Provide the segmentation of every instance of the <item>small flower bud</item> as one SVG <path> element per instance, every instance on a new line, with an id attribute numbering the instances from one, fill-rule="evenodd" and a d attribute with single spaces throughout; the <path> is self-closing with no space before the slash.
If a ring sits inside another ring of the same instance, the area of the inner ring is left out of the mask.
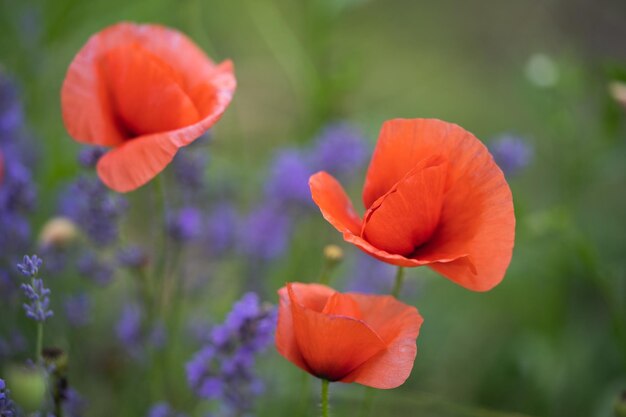
<path id="1" fill-rule="evenodd" d="M 44 226 L 39 236 L 39 243 L 46 247 L 50 246 L 59 247 L 66 246 L 73 242 L 77 237 L 79 233 L 77 226 L 69 219 L 62 217 L 56 217 L 48 221 Z"/>
<path id="2" fill-rule="evenodd" d="M 332 244 L 325 246 L 323 252 L 324 252 L 324 256 L 329 263 L 337 264 L 343 260 L 343 250 L 337 245 Z"/>
<path id="3" fill-rule="evenodd" d="M 618 81 L 614 81 L 610 83 L 608 87 L 610 96 L 621 106 L 626 107 L 626 83 Z"/>

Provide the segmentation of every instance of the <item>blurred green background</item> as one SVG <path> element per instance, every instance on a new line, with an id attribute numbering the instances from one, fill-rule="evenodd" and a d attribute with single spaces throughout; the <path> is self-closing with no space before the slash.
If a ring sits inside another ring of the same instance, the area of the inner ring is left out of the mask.
<path id="1" fill-rule="evenodd" d="M 217 61 L 228 58 L 234 61 L 239 85 L 234 101 L 217 127 L 210 152 L 220 174 L 233 177 L 243 200 L 254 198 L 263 182 L 259 175 L 277 147 L 306 143 L 330 120 L 347 120 L 362 128 L 373 145 L 382 121 L 396 117 L 434 117 L 460 124 L 486 142 L 504 131 L 524 135 L 535 149 L 531 166 L 511 180 L 518 222 L 516 246 L 511 266 L 504 282 L 489 293 L 471 293 L 423 269 L 409 270 L 408 279 L 421 282 L 418 294 L 406 301 L 416 305 L 425 318 L 415 368 L 407 384 L 396 390 L 376 393 L 372 416 L 612 416 L 614 403 L 626 385 L 626 110 L 609 97 L 607 84 L 626 75 L 626 3 L 622 0 L 417 1 L 349 0 L 235 0 L 225 1 L 191 0 L 58 0 L 36 1 L 0 0 L 0 63 L 20 84 L 29 126 L 34 131 L 42 157 L 36 169 L 40 195 L 38 217 L 41 224 L 56 199 L 57 186 L 78 172 L 75 156 L 78 147 L 65 132 L 60 115 L 59 90 L 69 61 L 92 33 L 121 20 L 160 23 L 183 30 Z M 257 413 L 263 416 L 316 415 L 317 380 L 306 383 L 300 372 L 273 352 L 261 360 L 262 376 L 270 381 Z M 267 284 L 269 295 L 287 280 L 314 280 L 319 269 L 321 246 L 333 242 L 353 252 L 320 216 L 303 224 L 287 262 L 274 268 Z M 134 415 L 121 405 L 120 393 L 102 388 L 86 359 L 70 370 L 92 406 L 91 416 Z M 362 386 L 332 386 L 333 415 L 355 415 L 355 404 L 365 395 Z M 323 227 L 325 235 L 307 240 L 305 232 Z M 123 401 L 136 401 L 131 384 Z M 303 385 L 312 395 L 302 400 Z"/>

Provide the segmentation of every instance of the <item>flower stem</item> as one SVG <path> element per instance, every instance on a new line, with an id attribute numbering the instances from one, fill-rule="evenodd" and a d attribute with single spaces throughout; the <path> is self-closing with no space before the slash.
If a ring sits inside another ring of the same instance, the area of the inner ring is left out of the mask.
<path id="1" fill-rule="evenodd" d="M 329 393 L 329 381 L 325 379 L 322 379 L 321 394 L 321 405 L 322 417 L 329 417 L 329 399 L 328 401 Z"/>
<path id="2" fill-rule="evenodd" d="M 166 230 L 168 212 L 163 175 L 162 173 L 154 179 L 156 197 L 160 211 L 157 218 L 155 229 L 156 230 L 160 231 L 159 236 L 161 240 L 160 246 L 157 246 L 158 254 L 154 271 L 154 275 L 158 279 L 162 278 L 166 264 L 166 257 L 168 253 L 168 238 Z"/>
<path id="3" fill-rule="evenodd" d="M 403 283 L 404 277 L 404 268 L 400 266 L 399 266 L 396 273 L 394 286 L 390 294 L 396 298 L 398 298 L 399 297 Z"/>
<path id="4" fill-rule="evenodd" d="M 42 360 L 43 338 L 43 322 L 37 322 L 37 326 L 36 347 L 36 352 L 35 359 L 37 363 L 41 364 Z"/>

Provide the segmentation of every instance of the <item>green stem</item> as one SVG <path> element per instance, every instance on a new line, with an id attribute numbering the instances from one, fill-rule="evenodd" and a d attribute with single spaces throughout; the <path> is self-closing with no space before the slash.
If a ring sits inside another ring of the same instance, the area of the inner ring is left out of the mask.
<path id="1" fill-rule="evenodd" d="M 322 417 L 329 417 L 329 399 L 328 401 L 329 394 L 328 396 L 329 390 L 329 381 L 325 379 L 322 379 L 321 396 L 321 405 Z"/>
<path id="2" fill-rule="evenodd" d="M 36 348 L 36 353 L 35 358 L 37 362 L 37 363 L 41 364 L 42 362 L 43 337 L 43 322 L 37 322 L 37 327 Z"/>
<path id="3" fill-rule="evenodd" d="M 404 276 L 404 268 L 400 266 L 399 266 L 396 273 L 394 286 L 390 294 L 396 298 L 399 298 L 400 292 L 403 284 Z"/>
<path id="4" fill-rule="evenodd" d="M 158 277 L 162 277 L 166 266 L 166 256 L 168 252 L 168 240 L 166 230 L 167 214 L 167 207 L 163 175 L 162 173 L 154 179 L 156 198 L 157 198 L 160 211 L 157 218 L 155 229 L 158 231 L 161 238 L 159 253 L 157 257 L 154 272 L 154 276 Z"/>
<path id="5" fill-rule="evenodd" d="M 327 259 L 325 259 L 322 266 L 322 269 L 320 273 L 319 280 L 320 284 L 327 285 L 329 285 L 331 277 L 332 267 Z"/>

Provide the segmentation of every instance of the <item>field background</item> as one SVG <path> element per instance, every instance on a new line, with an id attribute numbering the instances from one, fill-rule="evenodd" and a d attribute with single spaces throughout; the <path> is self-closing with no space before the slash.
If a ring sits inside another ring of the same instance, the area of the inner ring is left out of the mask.
<path id="1" fill-rule="evenodd" d="M 59 188 L 80 170 L 74 159 L 79 147 L 65 132 L 60 115 L 59 92 L 65 71 L 74 54 L 94 31 L 121 20 L 159 23 L 183 30 L 216 60 L 234 60 L 239 85 L 233 103 L 213 132 L 207 177 L 226 180 L 235 190 L 240 207 L 250 207 L 258 197 L 269 161 L 279 147 L 306 146 L 330 120 L 347 121 L 362 129 L 373 147 L 382 121 L 396 117 L 434 117 L 460 124 L 488 143 L 499 135 L 510 132 L 525 138 L 535 151 L 530 166 L 510 179 L 517 211 L 517 240 L 512 264 L 503 283 L 489 293 L 471 293 L 424 269 L 407 271 L 411 287 L 404 300 L 417 306 L 425 318 L 415 368 L 408 382 L 398 390 L 376 393 L 373 416 L 526 416 L 611 417 L 614 402 L 626 385 L 626 111 L 608 95 L 608 83 L 626 76 L 626 3 L 620 0 L 418 1 L 383 0 L 223 1 L 177 0 L 130 1 L 114 0 L 62 0 L 34 1 L 0 0 L 0 65 L 20 86 L 26 115 L 40 156 L 35 170 L 40 196 L 33 222 L 40 226 L 53 212 Z M 147 405 L 141 393 L 151 384 L 150 378 L 103 376 L 94 358 L 79 349 L 96 349 L 107 338 L 105 326 L 95 325 L 76 336 L 57 334 L 55 342 L 64 346 L 83 346 L 72 352 L 71 378 L 92 407 L 89 416 L 140 416 Z M 274 291 L 288 280 L 314 281 L 320 267 L 320 250 L 326 243 L 338 243 L 351 257 L 357 249 L 347 246 L 320 216 L 310 216 L 300 221 L 290 251 L 259 278 L 263 298 L 276 303 Z M 307 381 L 296 368 L 271 351 L 259 360 L 261 376 L 269 383 L 256 413 L 262 416 L 316 415 L 317 381 Z M 235 278 L 247 262 L 241 257 L 215 275 L 215 282 L 193 305 L 221 318 L 243 291 Z M 333 415 L 352 415 L 364 393 L 362 386 L 333 386 Z M 532 70 L 532 61 L 549 62 L 548 86 Z M 103 308 L 120 287 L 95 295 Z M 142 193 L 130 194 L 131 203 L 140 206 Z M 358 179 L 350 193 L 357 197 L 362 183 Z M 182 365 L 189 355 L 184 351 L 178 359 Z"/>

